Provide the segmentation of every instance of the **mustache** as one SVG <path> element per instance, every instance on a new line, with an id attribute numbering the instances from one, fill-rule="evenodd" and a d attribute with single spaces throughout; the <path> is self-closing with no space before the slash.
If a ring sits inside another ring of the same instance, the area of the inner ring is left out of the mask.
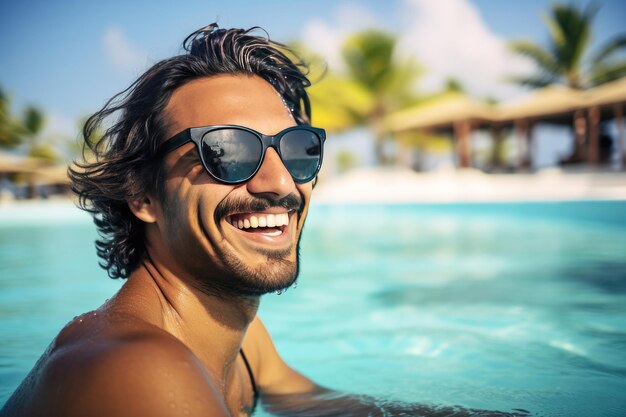
<path id="1" fill-rule="evenodd" d="M 214 214 L 214 218 L 216 222 L 229 215 L 244 212 L 258 212 L 273 208 L 283 208 L 289 211 L 296 210 L 300 216 L 304 208 L 304 203 L 302 199 L 291 192 L 285 197 L 277 199 L 269 195 L 261 195 L 252 199 L 234 198 L 221 201 L 216 208 Z"/>

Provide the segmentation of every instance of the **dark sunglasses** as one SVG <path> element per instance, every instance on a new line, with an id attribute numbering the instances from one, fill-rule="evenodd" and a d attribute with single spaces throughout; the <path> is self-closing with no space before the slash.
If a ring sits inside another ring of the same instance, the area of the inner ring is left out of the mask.
<path id="1" fill-rule="evenodd" d="M 249 180 L 255 175 L 261 166 L 268 146 L 274 148 L 280 157 L 284 165 L 296 183 L 306 183 L 314 179 L 320 170 L 322 162 L 323 144 L 325 140 L 325 129 L 302 125 L 290 127 L 273 136 L 265 135 L 247 127 L 234 125 L 221 125 L 190 128 L 184 130 L 164 142 L 158 153 L 162 155 L 170 152 L 189 142 L 195 142 L 202 163 L 205 169 L 214 179 L 227 184 L 238 184 Z"/>

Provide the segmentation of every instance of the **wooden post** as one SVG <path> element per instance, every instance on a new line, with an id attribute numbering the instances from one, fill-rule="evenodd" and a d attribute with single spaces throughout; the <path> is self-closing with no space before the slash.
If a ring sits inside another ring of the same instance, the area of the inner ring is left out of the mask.
<path id="1" fill-rule="evenodd" d="M 491 151 L 491 170 L 498 170 L 503 167 L 502 148 L 502 127 L 498 125 L 492 125 L 490 128 L 492 148 Z"/>
<path id="2" fill-rule="evenodd" d="M 394 143 L 395 143 L 396 151 L 395 163 L 397 167 L 413 169 L 413 164 L 412 164 L 415 146 L 408 144 L 396 139 Z"/>
<path id="3" fill-rule="evenodd" d="M 624 121 L 623 104 L 616 104 L 614 107 L 614 111 L 615 121 L 617 128 L 617 136 L 616 140 L 617 144 L 618 160 L 618 169 L 623 169 L 626 161 L 625 144 L 626 140 L 625 131 Z"/>
<path id="4" fill-rule="evenodd" d="M 471 125 L 469 121 L 463 121 L 454 123 L 454 132 L 456 143 L 456 149 L 458 165 L 461 168 L 465 168 L 470 167 L 471 149 L 470 141 Z"/>
<path id="5" fill-rule="evenodd" d="M 577 110 L 574 114 L 574 132 L 575 136 L 574 153 L 572 160 L 575 162 L 580 162 L 586 160 L 586 151 L 585 146 L 587 131 L 587 122 L 583 110 Z"/>
<path id="6" fill-rule="evenodd" d="M 525 165 L 526 168 L 530 168 L 532 165 L 532 148 L 534 140 L 534 130 L 536 122 L 537 121 L 531 120 L 528 123 L 526 142 Z"/>
<path id="7" fill-rule="evenodd" d="M 587 146 L 587 162 L 592 166 L 596 166 L 599 161 L 599 133 L 600 113 L 598 107 L 592 107 L 588 109 L 588 123 L 589 138 Z"/>
<path id="8" fill-rule="evenodd" d="M 518 142 L 519 153 L 518 158 L 517 169 L 524 169 L 528 168 L 529 164 L 529 147 L 530 139 L 529 141 L 531 127 L 528 119 L 519 119 L 515 121 L 515 125 L 516 135 Z"/>

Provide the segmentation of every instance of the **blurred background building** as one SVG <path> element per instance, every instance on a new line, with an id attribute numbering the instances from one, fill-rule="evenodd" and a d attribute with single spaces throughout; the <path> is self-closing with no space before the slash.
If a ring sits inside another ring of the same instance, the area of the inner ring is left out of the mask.
<path id="1" fill-rule="evenodd" d="M 4 4 L 0 27 L 3 56 L 0 71 L 0 183 L 3 199 L 42 197 L 68 193 L 66 165 L 82 155 L 78 140 L 82 122 L 112 95 L 128 86 L 137 75 L 159 60 L 180 52 L 180 43 L 190 31 L 214 20 L 224 27 L 263 26 L 274 39 L 287 43 L 310 64 L 311 94 L 314 112 L 312 123 L 328 129 L 329 135 L 321 184 L 356 169 L 391 168 L 423 172 L 472 168 L 489 174 L 530 173 L 547 168 L 557 168 L 565 172 L 623 172 L 625 155 L 626 33 L 623 29 L 626 7 L 622 1 L 555 3 L 537 0 L 516 4 L 478 0 L 450 0 L 446 1 L 406 0 L 382 4 L 374 1 L 305 3 L 278 1 L 270 6 L 241 1 L 212 6 L 192 1 L 175 10 L 164 2 L 134 2 L 132 7 L 117 1 L 106 5 L 65 2 L 55 5 L 43 3 L 34 8 L 24 4 Z"/>

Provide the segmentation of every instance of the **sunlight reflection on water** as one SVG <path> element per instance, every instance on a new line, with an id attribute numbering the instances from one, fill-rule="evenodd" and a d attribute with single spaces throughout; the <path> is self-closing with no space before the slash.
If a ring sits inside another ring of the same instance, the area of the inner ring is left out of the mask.
<path id="1" fill-rule="evenodd" d="M 626 363 L 623 356 L 626 335 L 626 202 L 582 203 L 395 206 L 313 206 L 306 227 L 301 249 L 302 271 L 298 286 L 279 296 L 269 295 L 263 299 L 260 313 L 287 362 L 322 385 L 347 392 L 371 395 L 382 400 L 509 411 L 515 408 L 528 409 L 536 415 L 574 416 L 615 415 L 626 408 Z M 89 218 L 60 203 L 9 210 L 0 207 L 0 329 L 5 336 L 0 342 L 0 398 L 3 403 L 59 329 L 75 315 L 98 306 L 118 288 L 121 282 L 108 279 L 97 263 L 93 242 L 96 235 Z"/>

